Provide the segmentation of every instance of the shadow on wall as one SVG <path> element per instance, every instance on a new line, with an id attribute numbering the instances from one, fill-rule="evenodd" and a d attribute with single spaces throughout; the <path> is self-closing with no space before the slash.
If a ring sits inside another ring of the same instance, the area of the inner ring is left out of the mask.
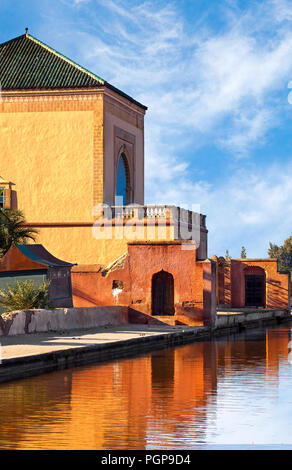
<path id="1" fill-rule="evenodd" d="M 95 298 L 90 296 L 90 295 L 82 290 L 75 286 L 72 292 L 73 297 L 74 301 L 74 307 L 77 307 L 76 303 L 78 303 L 78 307 L 83 307 L 82 303 L 84 302 L 84 306 L 93 307 L 97 306 L 98 305 Z"/>
<path id="2" fill-rule="evenodd" d="M 269 307 L 274 308 L 279 308 L 279 306 L 286 309 L 289 307 L 289 301 L 287 306 L 288 290 L 277 283 L 280 281 L 268 280 L 267 283 L 269 286 L 269 293 L 268 297 Z"/>

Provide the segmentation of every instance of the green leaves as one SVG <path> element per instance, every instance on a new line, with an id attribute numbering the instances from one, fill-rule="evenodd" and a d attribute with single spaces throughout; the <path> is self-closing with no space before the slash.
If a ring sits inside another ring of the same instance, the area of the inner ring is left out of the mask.
<path id="1" fill-rule="evenodd" d="M 291 236 L 285 240 L 282 246 L 278 246 L 275 244 L 270 243 L 270 246 L 268 250 L 268 254 L 270 258 L 277 258 L 279 262 L 280 265 L 286 267 L 292 267 L 292 236 Z"/>
<path id="2" fill-rule="evenodd" d="M 290 271 L 290 276 L 291 288 L 292 290 L 292 236 L 289 236 L 284 242 L 282 246 L 278 246 L 270 242 L 269 245 L 268 254 L 270 258 L 276 258 L 278 261 L 278 265 L 279 271 Z"/>
<path id="3" fill-rule="evenodd" d="M 34 241 L 38 232 L 36 229 L 24 226 L 25 222 L 25 218 L 21 210 L 13 210 L 8 208 L 0 209 L 0 257 L 4 255 L 8 251 L 12 244 L 25 244 L 29 238 Z"/>
<path id="4" fill-rule="evenodd" d="M 17 281 L 15 286 L 8 285 L 5 289 L 0 290 L 0 305 L 4 308 L 4 312 L 9 312 L 19 310 L 23 310 L 40 308 L 44 308 L 48 307 L 49 301 L 49 297 L 48 290 L 50 282 L 48 281 L 43 282 L 41 285 L 37 286 L 35 285 L 34 281 L 26 280 L 28 281 Z"/>

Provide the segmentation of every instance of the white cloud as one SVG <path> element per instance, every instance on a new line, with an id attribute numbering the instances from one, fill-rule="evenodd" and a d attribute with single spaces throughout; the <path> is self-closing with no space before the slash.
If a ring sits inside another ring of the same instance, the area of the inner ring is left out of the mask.
<path id="1" fill-rule="evenodd" d="M 161 180 L 151 185 L 151 190 L 154 200 L 163 192 L 163 198 L 161 202 L 177 203 L 190 209 L 196 204 L 200 204 L 202 213 L 207 214 L 207 224 L 209 231 L 209 255 L 225 255 L 225 249 L 229 249 L 230 255 L 235 258 L 240 256 L 240 250 L 243 245 L 247 248 L 247 254 L 251 257 L 260 257 L 267 256 L 267 250 L 269 246 L 269 241 L 280 244 L 291 234 L 292 218 L 292 183 L 290 175 L 292 174 L 292 164 L 274 165 L 265 170 L 252 168 L 248 170 L 240 170 L 224 179 L 223 185 L 211 185 L 201 181 L 193 182 L 179 175 L 172 185 L 164 185 L 161 189 Z"/>
<path id="2" fill-rule="evenodd" d="M 149 106 L 150 127 L 158 126 L 165 135 L 172 135 L 174 127 L 183 134 L 187 132 L 207 136 L 210 132 L 215 143 L 238 155 L 242 155 L 263 139 L 267 132 L 277 121 L 270 95 L 287 84 L 292 66 L 292 35 L 289 28 L 284 29 L 273 41 L 264 41 L 259 32 L 259 25 L 249 11 L 241 17 L 232 17 L 232 21 L 228 28 L 221 33 L 207 35 L 196 31 L 186 34 L 183 20 L 171 4 L 160 8 L 149 2 L 127 8 L 127 2 L 98 1 L 111 11 L 110 19 L 96 18 L 96 27 L 101 28 L 106 36 L 84 32 L 79 35 L 80 39 L 81 54 L 94 70 L 103 77 Z M 258 12 L 261 16 L 260 22 L 264 28 L 274 25 L 272 3 L 265 8 L 261 7 Z M 225 120 L 228 120 L 228 132 L 226 136 Z M 213 138 L 215 129 L 217 138 Z"/>

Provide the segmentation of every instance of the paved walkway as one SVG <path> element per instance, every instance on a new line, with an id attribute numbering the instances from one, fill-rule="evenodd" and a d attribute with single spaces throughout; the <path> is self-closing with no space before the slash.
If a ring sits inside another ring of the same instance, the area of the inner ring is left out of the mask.
<path id="1" fill-rule="evenodd" d="M 37 355 L 57 351 L 80 348 L 90 346 L 106 344 L 149 336 L 154 336 L 181 332 L 188 330 L 196 330 L 196 327 L 167 326 L 141 325 L 123 325 L 125 326 L 107 327 L 101 327 L 97 329 L 56 332 L 38 333 L 13 336 L 0 336 L 0 359 L 4 360 L 7 359 L 18 358 Z"/>

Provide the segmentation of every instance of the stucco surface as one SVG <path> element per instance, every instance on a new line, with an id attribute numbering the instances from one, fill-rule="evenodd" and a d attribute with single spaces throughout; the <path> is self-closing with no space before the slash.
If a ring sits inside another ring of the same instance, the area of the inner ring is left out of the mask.
<path id="1" fill-rule="evenodd" d="M 164 317 L 164 322 L 172 324 L 202 325 L 213 323 L 215 313 L 215 274 L 212 270 L 213 264 L 209 261 L 196 261 L 196 250 L 185 250 L 184 245 L 179 242 L 144 242 L 128 243 L 128 255 L 121 266 L 105 275 L 89 267 L 87 272 L 77 266 L 72 269 L 72 283 L 73 305 L 79 307 L 114 304 L 118 305 L 129 306 L 135 311 L 152 316 L 152 279 L 154 274 L 163 270 L 171 274 L 174 280 L 174 299 L 175 315 L 168 317 Z M 113 291 L 113 284 L 115 280 L 123 283 L 123 290 L 114 298 Z"/>
<path id="2" fill-rule="evenodd" d="M 21 311 L 3 315 L 0 319 L 0 336 L 8 336 L 19 335 L 27 333 L 33 333 L 55 331 L 83 328 L 90 328 L 108 325 L 122 325 L 128 323 L 128 308 L 110 306 L 109 307 L 89 308 L 59 308 L 51 310 L 46 310 L 40 309 Z"/>
<path id="3" fill-rule="evenodd" d="M 52 111 L 50 112 L 29 112 L 0 114 L 0 159 L 6 179 L 14 183 L 17 194 L 17 207 L 24 210 L 27 222 L 73 222 L 92 219 L 93 169 L 93 111 Z"/>

